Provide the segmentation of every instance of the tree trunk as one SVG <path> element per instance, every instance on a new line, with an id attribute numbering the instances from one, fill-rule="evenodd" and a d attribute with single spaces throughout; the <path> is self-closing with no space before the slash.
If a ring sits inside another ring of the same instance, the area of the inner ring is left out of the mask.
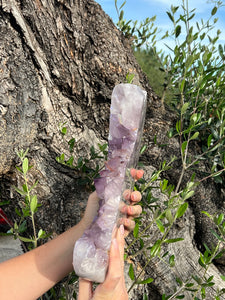
<path id="1" fill-rule="evenodd" d="M 12 198 L 8 209 L 12 218 L 17 218 L 13 208 L 19 199 L 11 185 L 20 185 L 21 179 L 14 167 L 17 162 L 16 150 L 29 148 L 28 155 L 34 167 L 31 171 L 30 181 L 39 181 L 36 191 L 42 206 L 38 214 L 37 224 L 47 231 L 57 235 L 79 220 L 84 209 L 89 190 L 79 184 L 80 174 L 66 166 L 56 163 L 56 158 L 63 152 L 68 160 L 70 156 L 67 142 L 70 138 L 75 137 L 75 161 L 80 157 L 88 157 L 90 146 L 98 147 L 98 143 L 106 143 L 108 134 L 110 98 L 114 85 L 125 81 L 127 72 L 135 75 L 133 83 L 141 86 L 148 92 L 148 105 L 144 136 L 144 142 L 148 147 L 143 160 L 146 166 L 158 167 L 158 163 L 174 154 L 179 158 L 179 143 L 174 139 L 168 140 L 165 133 L 174 124 L 175 116 L 169 110 L 162 112 L 160 100 L 156 97 L 135 60 L 129 43 L 116 28 L 111 20 L 93 0 L 20 0 L 0 0 L 0 136 L 0 179 L 2 200 Z M 178 226 L 170 233 L 176 235 L 181 231 L 186 240 L 171 248 L 179 257 L 175 272 L 179 276 L 187 277 L 194 272 L 199 273 L 197 262 L 202 245 L 210 241 L 211 237 L 206 219 L 200 214 L 201 210 L 206 210 L 212 213 L 224 206 L 224 196 L 210 180 L 210 185 L 202 184 L 192 201 L 192 205 L 187 214 L 182 229 Z M 130 299 L 141 299 L 144 291 L 150 295 L 148 299 L 160 299 L 163 293 L 172 293 L 175 286 L 174 271 L 163 266 L 160 262 L 148 266 L 145 271 L 145 276 L 152 275 L 155 279 L 154 283 L 146 287 L 136 286 L 131 293 Z M 172 184 L 176 184 L 180 167 L 178 162 L 177 171 L 166 173 Z M 60 124 L 65 124 L 68 134 L 63 138 L 59 130 Z M 135 263 L 140 266 L 146 264 L 143 256 L 136 256 Z M 217 287 L 223 288 L 224 282 L 216 275 Z M 224 262 L 220 261 L 221 266 L 220 270 L 224 273 Z M 211 274 L 219 274 L 218 270 L 212 269 Z M 154 135 L 157 135 L 158 145 L 154 143 Z M 168 144 L 159 148 L 159 144 Z"/>

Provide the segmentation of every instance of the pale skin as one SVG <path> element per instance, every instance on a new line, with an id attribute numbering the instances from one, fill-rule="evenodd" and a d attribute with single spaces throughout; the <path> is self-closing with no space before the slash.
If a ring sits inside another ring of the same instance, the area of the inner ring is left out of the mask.
<path id="1" fill-rule="evenodd" d="M 89 197 L 84 216 L 79 223 L 54 239 L 39 247 L 15 258 L 9 260 L 0 264 L 0 288 L 1 298 L 5 300 L 29 300 L 36 299 L 42 295 L 73 270 L 72 263 L 73 248 L 76 241 L 81 237 L 83 233 L 91 224 L 97 212 L 99 200 L 95 191 Z M 113 238 L 109 256 L 109 269 L 105 281 L 97 287 L 96 291 L 93 294 L 91 282 L 81 279 L 79 289 L 79 300 L 87 300 L 91 299 L 98 300 L 104 299 L 113 300 L 127 300 L 128 298 L 125 286 L 123 272 L 123 263 L 124 237 L 133 229 L 135 224 L 133 218 L 138 216 L 141 212 L 141 206 L 135 204 L 141 200 L 141 194 L 136 192 L 132 193 L 128 190 L 124 192 L 124 198 L 130 202 L 130 205 L 126 205 L 121 208 L 122 213 L 127 213 L 127 217 L 120 220 L 121 225 L 120 229 L 115 232 L 115 237 Z"/>

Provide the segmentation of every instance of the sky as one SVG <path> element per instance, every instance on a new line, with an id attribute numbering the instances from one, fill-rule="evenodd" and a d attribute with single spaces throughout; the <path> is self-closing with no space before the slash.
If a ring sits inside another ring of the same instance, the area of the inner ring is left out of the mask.
<path id="1" fill-rule="evenodd" d="M 171 3 L 174 6 L 182 6 L 182 0 L 127 0 L 125 5 L 122 9 L 124 10 L 124 17 L 127 21 L 131 19 L 141 21 L 148 17 L 152 17 L 156 15 L 155 25 L 163 32 L 169 29 L 172 29 L 173 27 L 172 23 L 167 15 L 166 11 L 170 11 Z M 210 17 L 214 4 L 207 0 L 188 0 L 190 10 L 196 8 L 195 12 L 196 14 L 193 25 L 195 26 L 196 21 L 200 22 L 202 18 L 205 22 Z M 225 45 L 225 0 L 220 0 L 223 2 L 224 6 L 219 9 L 216 15 L 212 18 L 218 18 L 218 22 L 215 24 L 215 28 L 210 35 L 213 37 L 216 36 L 216 32 L 219 28 L 222 33 L 221 34 L 218 43 L 219 44 Z M 114 23 L 116 23 L 118 19 L 117 13 L 115 7 L 115 0 L 94 0 L 101 5 L 103 10 L 113 19 Z M 165 51 L 169 50 L 165 45 L 166 42 L 169 46 L 172 46 L 172 40 L 168 40 L 158 43 L 158 47 L 162 48 Z M 125 0 L 117 0 L 118 8 Z"/>

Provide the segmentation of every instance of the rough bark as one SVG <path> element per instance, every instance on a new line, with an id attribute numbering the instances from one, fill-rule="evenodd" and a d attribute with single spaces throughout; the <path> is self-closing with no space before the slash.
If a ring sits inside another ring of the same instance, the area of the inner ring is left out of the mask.
<path id="1" fill-rule="evenodd" d="M 75 137 L 75 159 L 88 156 L 89 148 L 107 140 L 110 98 L 114 85 L 125 81 L 127 72 L 135 74 L 134 83 L 142 86 L 148 93 L 148 106 L 144 136 L 144 142 L 148 147 L 143 160 L 146 166 L 157 167 L 160 162 L 174 154 L 179 158 L 179 143 L 174 139 L 168 140 L 165 133 L 174 124 L 175 116 L 170 110 L 162 111 L 159 99 L 155 96 L 134 58 L 129 43 L 116 28 L 111 20 L 94 1 L 66 0 L 0 0 L 0 154 L 0 180 L 2 200 L 11 198 L 11 204 L 8 209 L 12 218 L 16 218 L 13 206 L 19 200 L 12 188 L 12 184 L 19 185 L 21 180 L 14 167 L 17 162 L 16 150 L 29 147 L 29 156 L 34 166 L 31 172 L 30 181 L 40 180 L 36 190 L 42 206 L 36 223 L 49 232 L 58 234 L 79 220 L 85 206 L 89 191 L 79 185 L 79 174 L 65 166 L 58 164 L 55 158 L 63 152 L 69 158 L 68 147 L 59 132 L 59 124 L 65 122 L 68 129 L 68 137 Z M 180 235 L 185 235 L 185 241 L 172 249 L 177 255 L 179 261 L 176 265 L 176 272 L 182 276 L 190 276 L 194 271 L 198 272 L 196 264 L 203 243 L 210 244 L 211 236 L 207 220 L 201 213 L 201 209 L 213 213 L 224 208 L 224 194 L 211 180 L 209 184 L 202 184 L 191 201 L 191 205 L 181 230 L 179 226 L 174 228 L 172 234 L 176 235 L 180 231 Z M 142 299 L 143 290 L 150 295 L 148 299 L 160 299 L 164 292 L 171 293 L 175 285 L 173 272 L 160 263 L 149 265 L 145 272 L 155 278 L 155 282 L 147 287 L 138 287 L 133 290 L 131 299 Z M 166 174 L 172 184 L 176 184 L 180 169 L 179 159 L 175 171 Z M 145 264 L 143 256 L 137 256 L 136 263 L 139 267 Z M 217 276 L 217 287 L 224 288 L 224 282 Z M 224 273 L 224 261 L 220 260 L 220 270 Z M 153 143 L 156 134 L 158 144 Z M 167 144 L 161 148 L 159 144 Z"/>

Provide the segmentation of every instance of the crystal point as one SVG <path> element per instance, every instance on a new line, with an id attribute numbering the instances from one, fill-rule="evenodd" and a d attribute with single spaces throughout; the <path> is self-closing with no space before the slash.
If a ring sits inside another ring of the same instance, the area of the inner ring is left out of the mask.
<path id="1" fill-rule="evenodd" d="M 89 229 L 86 230 L 83 235 L 75 244 L 73 255 L 73 264 L 76 274 L 79 276 L 95 282 L 102 282 L 104 281 L 108 265 L 108 252 L 110 248 L 112 232 L 117 222 L 119 207 L 124 186 L 126 174 L 126 168 L 135 167 L 138 160 L 140 147 L 140 141 L 144 123 L 147 93 L 137 86 L 132 84 L 118 84 L 113 90 L 111 102 L 110 115 L 108 160 L 105 164 L 105 170 L 100 172 L 100 178 L 95 180 L 95 185 L 97 193 L 101 201 L 101 205 L 99 209 L 98 214 Z"/>

